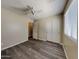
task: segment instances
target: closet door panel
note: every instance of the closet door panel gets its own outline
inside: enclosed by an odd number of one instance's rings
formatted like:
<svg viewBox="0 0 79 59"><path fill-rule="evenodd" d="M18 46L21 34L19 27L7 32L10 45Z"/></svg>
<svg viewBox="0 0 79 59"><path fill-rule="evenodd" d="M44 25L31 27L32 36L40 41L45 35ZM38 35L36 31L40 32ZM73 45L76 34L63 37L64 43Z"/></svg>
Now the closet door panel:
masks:
<svg viewBox="0 0 79 59"><path fill-rule="evenodd" d="M38 39L38 22L34 22L33 29L33 37L34 39Z"/></svg>
<svg viewBox="0 0 79 59"><path fill-rule="evenodd" d="M46 37L46 30L45 25L46 27L46 22L44 20L40 20L39 23L39 32L38 30L39 33L38 38L39 36L39 40L47 41L45 40L47 40Z"/></svg>
<svg viewBox="0 0 79 59"><path fill-rule="evenodd" d="M59 17L60 18L56 18L52 20L51 21L51 40L49 40L55 42L60 43L61 39L61 20L63 20Z"/></svg>

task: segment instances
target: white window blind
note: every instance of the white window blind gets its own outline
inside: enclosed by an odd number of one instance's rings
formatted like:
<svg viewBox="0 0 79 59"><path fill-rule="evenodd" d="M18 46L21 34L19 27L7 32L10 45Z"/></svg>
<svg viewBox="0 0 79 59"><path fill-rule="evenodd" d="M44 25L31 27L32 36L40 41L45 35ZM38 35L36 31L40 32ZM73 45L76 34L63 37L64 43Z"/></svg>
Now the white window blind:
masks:
<svg viewBox="0 0 79 59"><path fill-rule="evenodd" d="M68 9L66 14L65 15L64 28L64 32L66 35L75 39L77 39L77 16L78 18L77 13L78 13L77 10L78 6L77 8L77 0L73 1L73 4L71 5L70 6Z"/></svg>

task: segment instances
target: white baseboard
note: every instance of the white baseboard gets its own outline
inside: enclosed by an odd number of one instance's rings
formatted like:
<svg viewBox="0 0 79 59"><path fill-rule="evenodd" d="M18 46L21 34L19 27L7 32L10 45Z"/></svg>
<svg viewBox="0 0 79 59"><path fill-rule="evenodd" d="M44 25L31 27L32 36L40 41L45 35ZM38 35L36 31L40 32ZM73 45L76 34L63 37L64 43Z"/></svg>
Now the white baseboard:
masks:
<svg viewBox="0 0 79 59"><path fill-rule="evenodd" d="M14 44L4 48L1 48L1 52L2 51L4 50L12 47L22 43L27 41L29 40L25 40L23 41L22 41L18 43Z"/></svg>
<svg viewBox="0 0 79 59"><path fill-rule="evenodd" d="M67 54L66 49L64 45L62 45L66 56L66 59L69 59Z"/></svg>

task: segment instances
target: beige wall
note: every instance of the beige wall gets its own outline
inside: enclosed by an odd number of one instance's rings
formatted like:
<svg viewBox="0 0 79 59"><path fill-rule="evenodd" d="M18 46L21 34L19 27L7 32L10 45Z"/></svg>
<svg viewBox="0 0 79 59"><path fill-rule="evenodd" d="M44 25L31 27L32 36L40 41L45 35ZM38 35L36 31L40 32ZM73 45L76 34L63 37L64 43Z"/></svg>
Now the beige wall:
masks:
<svg viewBox="0 0 79 59"><path fill-rule="evenodd" d="M1 50L5 49L9 47L11 47L17 44L24 42L28 40L28 22L32 20L26 18L26 17L15 13L10 11L11 10L4 9L6 8L1 8L2 12L1 10Z"/></svg>
<svg viewBox="0 0 79 59"><path fill-rule="evenodd" d="M38 39L40 39L40 40L44 40L44 41L52 41L52 42L57 42L57 43L60 43L61 42L61 29L62 29L62 15L57 15L57 16L50 16L51 17L43 18L43 19L40 19L34 23L36 23L36 25L34 25L35 27L33 33L34 33L34 38L36 38L36 39L38 38ZM35 34L35 33L37 33L37 34ZM35 36L35 35L37 35ZM36 31L36 32L35 32ZM37 36L37 37L36 37Z"/></svg>
<svg viewBox="0 0 79 59"><path fill-rule="evenodd" d="M68 59L79 59L77 58L78 56L78 51L77 42L73 40L75 39L69 37L65 35L64 36L63 42L67 56Z"/></svg>

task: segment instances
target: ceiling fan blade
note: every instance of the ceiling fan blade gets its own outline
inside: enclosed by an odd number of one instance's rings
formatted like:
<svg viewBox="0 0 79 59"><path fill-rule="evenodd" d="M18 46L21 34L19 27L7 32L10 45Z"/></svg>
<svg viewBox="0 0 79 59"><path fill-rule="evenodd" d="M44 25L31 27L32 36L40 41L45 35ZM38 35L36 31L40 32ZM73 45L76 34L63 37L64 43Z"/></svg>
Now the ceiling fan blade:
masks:
<svg viewBox="0 0 79 59"><path fill-rule="evenodd" d="M23 9L10 6L10 7L5 8L15 13L19 14L24 15L24 10L23 12L24 7Z"/></svg>
<svg viewBox="0 0 79 59"><path fill-rule="evenodd" d="M32 9L34 8L28 5L26 6L28 9Z"/></svg>
<svg viewBox="0 0 79 59"><path fill-rule="evenodd" d="M31 12L34 16L34 12L32 11Z"/></svg>
<svg viewBox="0 0 79 59"><path fill-rule="evenodd" d="M24 6L23 8L14 7L10 7L13 9L19 11L24 11L25 10Z"/></svg>

